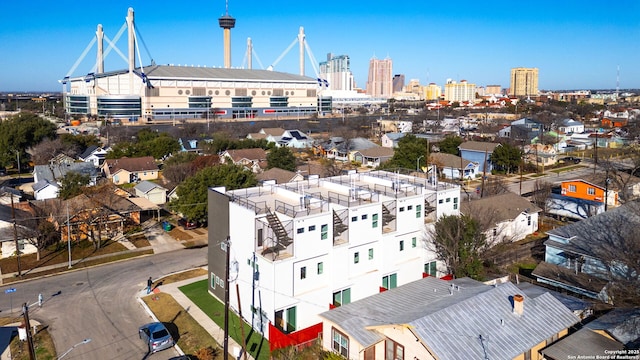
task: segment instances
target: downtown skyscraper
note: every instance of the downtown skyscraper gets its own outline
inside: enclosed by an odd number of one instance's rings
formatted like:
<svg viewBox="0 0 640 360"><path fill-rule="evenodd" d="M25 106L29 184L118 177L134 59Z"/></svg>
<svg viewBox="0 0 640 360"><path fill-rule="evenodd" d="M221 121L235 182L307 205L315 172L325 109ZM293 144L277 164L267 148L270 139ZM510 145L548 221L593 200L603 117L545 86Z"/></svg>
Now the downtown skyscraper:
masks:
<svg viewBox="0 0 640 360"><path fill-rule="evenodd" d="M374 97L390 98L393 93L393 77L392 60L388 57L382 60L378 59L374 56L370 61L368 79L366 86L366 93L371 96Z"/></svg>
<svg viewBox="0 0 640 360"><path fill-rule="evenodd" d="M516 96L538 96L538 68L511 68L511 75L509 95Z"/></svg>

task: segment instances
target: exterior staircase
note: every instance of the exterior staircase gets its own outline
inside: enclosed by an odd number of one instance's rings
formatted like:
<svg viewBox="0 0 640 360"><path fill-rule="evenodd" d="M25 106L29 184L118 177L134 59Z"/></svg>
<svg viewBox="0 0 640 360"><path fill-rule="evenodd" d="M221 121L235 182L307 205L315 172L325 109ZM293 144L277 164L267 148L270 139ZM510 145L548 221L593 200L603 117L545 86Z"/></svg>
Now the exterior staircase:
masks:
<svg viewBox="0 0 640 360"><path fill-rule="evenodd" d="M269 210L267 210L266 218L275 236L275 241L271 242L271 246L266 247L262 252L262 255L273 253L278 254L280 250L285 250L288 246L292 244L293 240L288 234L282 223L275 213L274 213Z"/></svg>
<svg viewBox="0 0 640 360"><path fill-rule="evenodd" d="M333 215L333 226L334 238L338 236L348 229L348 227L339 216L334 209L333 211L332 209Z"/></svg>

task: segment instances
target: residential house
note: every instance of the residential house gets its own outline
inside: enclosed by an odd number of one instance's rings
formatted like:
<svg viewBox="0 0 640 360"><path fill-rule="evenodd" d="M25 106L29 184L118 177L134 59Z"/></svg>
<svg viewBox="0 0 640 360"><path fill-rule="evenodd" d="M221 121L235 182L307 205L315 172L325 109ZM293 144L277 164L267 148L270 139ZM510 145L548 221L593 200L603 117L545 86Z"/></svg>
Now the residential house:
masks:
<svg viewBox="0 0 640 360"><path fill-rule="evenodd" d="M474 179L481 174L478 172L479 165L461 157L452 154L435 152L430 154L429 164L436 165L438 172L448 179L460 180L461 179Z"/></svg>
<svg viewBox="0 0 640 360"><path fill-rule="evenodd" d="M21 254L29 254L36 253L37 249L35 245L34 246L36 233L33 221L34 216L27 202L18 206L14 202L14 209L9 205L0 204L0 235L1 253L0 258L7 258L16 255L16 243ZM14 216L16 225L14 230Z"/></svg>
<svg viewBox="0 0 640 360"><path fill-rule="evenodd" d="M246 138L256 140L265 139L269 142L277 143L280 139L281 136L285 133L285 129L281 128L263 128L257 133L249 133Z"/></svg>
<svg viewBox="0 0 640 360"><path fill-rule="evenodd" d="M631 308L616 308L601 316L585 325L589 329L611 338L625 346L626 349L640 349L640 307L633 307Z"/></svg>
<svg viewBox="0 0 640 360"><path fill-rule="evenodd" d="M490 173L493 168L491 160L491 156L493 152L500 144L498 143L487 142L471 141L465 141L458 146L461 157L470 161L478 164L478 173L486 172Z"/></svg>
<svg viewBox="0 0 640 360"><path fill-rule="evenodd" d="M525 162L536 165L538 167L542 167L542 168L554 165L557 163L557 151L553 145L540 144L537 143L535 144L524 145Z"/></svg>
<svg viewBox="0 0 640 360"><path fill-rule="evenodd" d="M95 168L100 168L104 162L106 158L107 151L101 147L93 145L87 148L79 157L79 161L80 160L84 162L92 163Z"/></svg>
<svg viewBox="0 0 640 360"><path fill-rule="evenodd" d="M95 185L99 174L96 169L92 164L83 162L74 162L68 163L64 163L56 164L38 165L34 166L33 174L35 184L43 180L47 180L52 183L60 183L65 176L70 172L78 173L89 177L89 185Z"/></svg>
<svg viewBox="0 0 640 360"><path fill-rule="evenodd" d="M178 140L180 147L180 151L183 152L192 152L197 154L201 154L202 153L202 149L199 145L200 141L197 139L188 139L182 140L184 139L180 138Z"/></svg>
<svg viewBox="0 0 640 360"><path fill-rule="evenodd" d="M559 192L552 192L547 200L547 213L566 218L581 220L604 212L607 207L613 207L618 206L618 192L605 186L600 185L580 179L561 181ZM607 200L605 206L605 198Z"/></svg>
<svg viewBox="0 0 640 360"><path fill-rule="evenodd" d="M261 183L266 184L280 184L294 182L304 180L304 176L298 172L294 172L274 167L256 175L257 180Z"/></svg>
<svg viewBox="0 0 640 360"><path fill-rule="evenodd" d="M538 224L539 214L542 210L525 198L516 194L511 192L482 198L471 202L467 201L463 201L461 205L461 212L472 217L477 219L482 223L488 225L492 224L486 234L488 244L493 245L500 243L518 241L535 232L538 231Z"/></svg>
<svg viewBox="0 0 640 360"><path fill-rule="evenodd" d="M60 153L56 155L49 161L49 164L53 165L70 164L75 162L75 159L63 153Z"/></svg>
<svg viewBox="0 0 640 360"><path fill-rule="evenodd" d="M585 129L584 124L581 122L568 118L561 120L561 121L558 127L558 129L561 133L568 134L579 133L583 133Z"/></svg>
<svg viewBox="0 0 640 360"><path fill-rule="evenodd" d="M535 120L527 118L516 120L510 123L510 125L498 131L498 136L511 139L523 144L531 144L533 139L541 138L544 132L543 125Z"/></svg>
<svg viewBox="0 0 640 360"><path fill-rule="evenodd" d="M31 185L34 193L35 200L43 200L48 199L57 198L60 190L60 186L58 183L45 179L37 182Z"/></svg>
<svg viewBox="0 0 640 360"><path fill-rule="evenodd" d="M167 199L167 189L153 182L144 180L140 182L134 187L135 195L138 197L143 198L148 200L154 204L159 205L166 203Z"/></svg>
<svg viewBox="0 0 640 360"><path fill-rule="evenodd" d="M280 137L280 139L276 142L276 146L281 147L289 147L298 149L305 148L309 148L313 146L314 141L311 137L299 130L285 130Z"/></svg>
<svg viewBox="0 0 640 360"><path fill-rule="evenodd" d="M337 161L349 162L354 160L353 155L356 151L360 151L371 148L380 147L376 143L364 138L359 137L351 139L339 141L338 139L332 139L332 143L325 147L326 151L326 158L332 158Z"/></svg>
<svg viewBox="0 0 640 360"><path fill-rule="evenodd" d="M106 159L102 167L102 171L106 178L110 179L114 184L119 185L130 183L134 183L145 180L154 180L158 179L159 173L159 168L152 156L143 157L131 158L125 157L118 159Z"/></svg>
<svg viewBox="0 0 640 360"><path fill-rule="evenodd" d="M232 163L243 167L255 173L261 173L267 166L267 154L265 150L261 148L253 148L249 149L240 149L226 150L220 154L220 163Z"/></svg>
<svg viewBox="0 0 640 360"><path fill-rule="evenodd" d="M398 147L398 141L404 137L407 134L402 132L399 132L395 133L386 133L381 136L381 146L384 147L390 148L394 148Z"/></svg>
<svg viewBox="0 0 640 360"><path fill-rule="evenodd" d="M610 359L615 357L615 352L626 353L624 345L604 334L597 332L585 327L561 339L555 343L545 348L540 350L545 360L587 359Z"/></svg>
<svg viewBox="0 0 640 360"><path fill-rule="evenodd" d="M209 244L222 244L209 247L209 292L218 297L223 297L227 235L233 240L231 250L238 262L237 282L239 294L232 288L230 298L247 303L260 296L262 301L253 303L255 309L252 326L276 345L276 338L307 331L308 339L317 338L316 326L322 321L317 315L332 306L343 305L379 292L381 286L389 289L422 278L425 273L434 276L446 275L443 265L421 242L425 224L432 224L439 216L459 214L453 205L459 203L460 187L446 182L432 183L428 179L382 171L368 171L324 178L311 178L297 182L226 191L220 188L209 189L209 226L217 231L209 231ZM232 299L231 308L238 309L238 301Z"/></svg>
<svg viewBox="0 0 640 360"><path fill-rule="evenodd" d="M376 168L393 157L394 153L393 148L389 148L378 146L373 147L361 150L355 151L352 156L353 161L360 163L363 167Z"/></svg>
<svg viewBox="0 0 640 360"><path fill-rule="evenodd" d="M371 359L461 359L542 359L539 350L568 334L569 328L578 323L580 319L548 292L532 298L524 294L513 284L508 282L494 286L490 286L465 278L448 281L428 277L319 314L323 319L323 347L350 359L366 360Z"/></svg>
<svg viewBox="0 0 640 360"><path fill-rule="evenodd" d="M632 201L618 207L577 222L547 231L549 238L545 243L545 262L539 264L533 272L539 281L580 294L607 302L616 301L610 297L605 288L608 282L620 283L637 281L636 275L630 274L626 271L626 261L636 261L623 256L624 252L631 251L637 248L637 237L635 233L640 225L640 202Z"/></svg>

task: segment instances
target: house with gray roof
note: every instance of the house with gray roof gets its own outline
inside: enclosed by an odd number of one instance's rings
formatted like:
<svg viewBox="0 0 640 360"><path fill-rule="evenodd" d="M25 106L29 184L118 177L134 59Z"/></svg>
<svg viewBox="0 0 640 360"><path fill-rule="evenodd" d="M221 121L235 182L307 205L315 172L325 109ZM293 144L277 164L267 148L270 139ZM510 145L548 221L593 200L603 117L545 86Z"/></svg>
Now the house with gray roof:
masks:
<svg viewBox="0 0 640 360"><path fill-rule="evenodd" d="M478 172L483 173L485 170L485 160L486 162L486 171L490 173L493 168L491 161L491 156L493 152L500 144L491 142L465 141L458 146L461 157L478 164Z"/></svg>
<svg viewBox="0 0 640 360"><path fill-rule="evenodd" d="M165 204L167 200L167 189L153 182L144 180L138 183L134 188L135 193L137 197L144 198L157 205Z"/></svg>
<svg viewBox="0 0 640 360"><path fill-rule="evenodd" d="M499 243L519 241L538 230L538 225L539 213L543 210L525 198L512 192L505 193L483 198L469 202L464 200L461 205L461 213L475 218L489 228L486 234L487 242L491 245L495 245Z"/></svg>
<svg viewBox="0 0 640 360"><path fill-rule="evenodd" d="M475 179L476 175L480 175L479 170L479 164L468 160L458 156L446 153L435 152L430 154L429 164L436 165L438 173L448 179L453 179L458 180L462 178L467 179Z"/></svg>
<svg viewBox="0 0 640 360"><path fill-rule="evenodd" d="M583 133L585 129L584 124L585 123L568 118L561 120L561 121L558 127L558 130L562 133L568 134L579 133Z"/></svg>
<svg viewBox="0 0 640 360"><path fill-rule="evenodd" d="M569 328L579 322L579 318L548 292L532 297L524 294L512 282L493 286L485 285L467 278L448 281L428 277L336 308L320 314L323 321L323 346L349 359L481 359L537 358L537 351L567 334Z"/></svg>
<svg viewBox="0 0 640 360"><path fill-rule="evenodd" d="M606 302L615 302L606 288L612 284L637 283L638 278L632 269L637 269L637 257L633 257L638 248L638 237L634 234L640 226L640 201L631 201L621 206L577 222L547 231L549 238L545 243L545 263L540 263L532 273L539 281L586 296L599 299Z"/></svg>
<svg viewBox="0 0 640 360"><path fill-rule="evenodd" d="M298 172L294 172L274 167L256 175L256 178L260 183L265 184L271 183L276 184L282 184L286 183L299 181L304 180L304 176Z"/></svg>
<svg viewBox="0 0 640 360"><path fill-rule="evenodd" d="M93 145L87 148L79 157L80 161L91 163L98 169L105 161L107 152L104 148Z"/></svg>
<svg viewBox="0 0 640 360"><path fill-rule="evenodd" d="M97 179L99 175L98 171L91 163L79 162L75 162L71 163L52 164L42 165L36 165L33 172L34 180L36 183L42 180L48 180L49 182L58 183L70 172L75 172L89 177L90 181L90 185L95 185Z"/></svg>
<svg viewBox="0 0 640 360"><path fill-rule="evenodd" d="M585 359L616 359L611 355L616 351L621 351L624 353L624 345L617 341L605 335L587 328L582 329L561 339L555 343L541 350L540 353L548 360Z"/></svg>
<svg viewBox="0 0 640 360"><path fill-rule="evenodd" d="M352 155L352 159L357 162L366 167L372 168L376 168L393 157L394 153L394 149L380 146L373 147L356 151Z"/></svg>
<svg viewBox="0 0 640 360"><path fill-rule="evenodd" d="M276 141L276 146L283 146L300 149L303 148L308 148L312 146L314 141L310 136L299 130L285 130L282 134L277 142Z"/></svg>

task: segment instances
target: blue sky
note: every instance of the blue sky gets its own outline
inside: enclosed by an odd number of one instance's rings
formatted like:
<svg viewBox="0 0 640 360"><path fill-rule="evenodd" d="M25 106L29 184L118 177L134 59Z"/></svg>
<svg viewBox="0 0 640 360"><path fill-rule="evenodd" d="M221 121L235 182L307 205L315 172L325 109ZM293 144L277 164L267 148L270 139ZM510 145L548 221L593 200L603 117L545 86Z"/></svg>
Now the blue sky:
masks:
<svg viewBox="0 0 640 360"><path fill-rule="evenodd" d="M245 57L247 37L252 37L254 50L265 68L276 60L296 37L300 26L304 27L308 43L317 61L324 61L328 53L349 55L357 86L365 88L369 61L373 56L393 59L393 74L405 74L406 80L418 78L423 85L433 81L442 86L447 79L466 80L477 85L498 84L508 88L511 67L539 67L539 88L544 89L588 89L615 88L618 65L620 88L640 88L640 17L640 0L621 0L604 2L586 1L539 1L519 2L445 1L308 1L282 0L278 1L230 0L229 13L238 20L232 32L232 66L247 66ZM32 1L3 1L0 10L0 91L62 90L57 80L65 76L94 36L97 24L102 24L107 37L113 39L124 22L129 7L134 7L137 27L153 59L159 64L223 66L222 33L217 20L225 11L224 0L192 1L133 0L89 1ZM274 68L278 71L299 73L297 45ZM85 75L95 63L96 50L95 46L72 75ZM127 68L126 63L113 51L106 59L106 71ZM122 53L127 51L126 32L117 44ZM306 75L316 77L308 56L306 57ZM150 58L145 49L141 48L142 63L149 64ZM259 61L253 57L253 69L260 69Z"/></svg>

